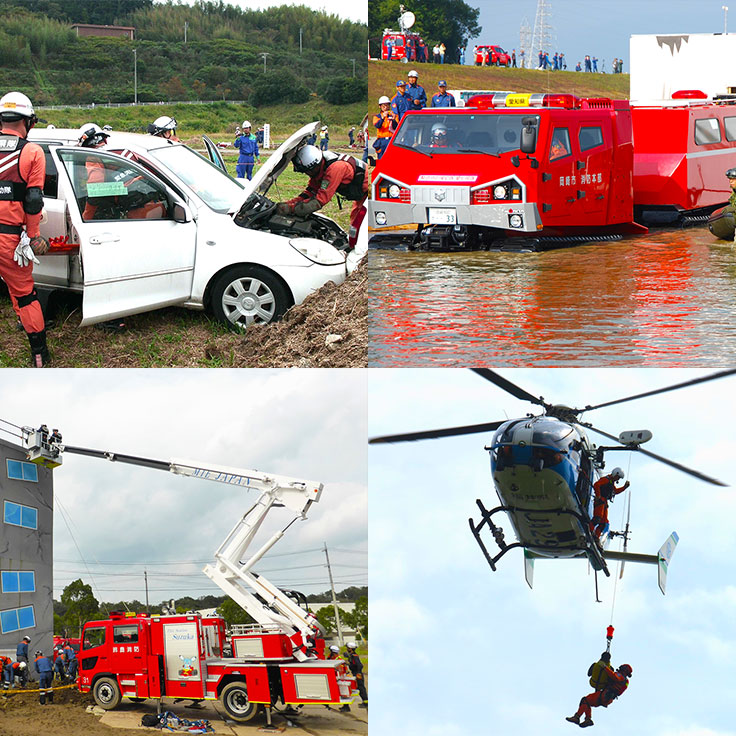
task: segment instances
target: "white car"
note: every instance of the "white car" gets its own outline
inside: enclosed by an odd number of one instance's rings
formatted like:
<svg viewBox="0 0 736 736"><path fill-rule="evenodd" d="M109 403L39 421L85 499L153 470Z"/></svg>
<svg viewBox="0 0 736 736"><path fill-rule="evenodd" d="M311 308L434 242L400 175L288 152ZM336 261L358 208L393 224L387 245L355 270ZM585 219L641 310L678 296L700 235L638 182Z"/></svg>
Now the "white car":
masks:
<svg viewBox="0 0 736 736"><path fill-rule="evenodd" d="M82 293L82 326L171 305L210 310L219 320L242 327L272 321L330 280L340 285L357 260L345 254L347 235L335 222L317 213L304 220L275 214L276 205L265 196L271 185L290 162L298 146L320 127L316 121L295 132L264 164L250 182L230 178L214 145L206 140L212 163L185 145L149 135L112 132L105 147L96 149L77 146L77 130L32 129L29 139L41 145L46 155L46 178L41 233L52 241L52 250L33 268L37 291L44 305L50 293L58 289Z"/></svg>

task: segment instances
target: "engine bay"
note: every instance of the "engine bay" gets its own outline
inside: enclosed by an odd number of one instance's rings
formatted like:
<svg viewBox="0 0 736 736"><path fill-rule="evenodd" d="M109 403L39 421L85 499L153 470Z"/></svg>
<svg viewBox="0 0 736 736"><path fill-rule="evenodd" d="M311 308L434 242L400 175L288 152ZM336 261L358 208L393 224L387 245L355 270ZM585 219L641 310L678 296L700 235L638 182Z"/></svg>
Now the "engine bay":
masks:
<svg viewBox="0 0 736 736"><path fill-rule="evenodd" d="M346 250L348 246L348 238L346 233L333 221L316 213L303 217L279 215L276 211L277 203L258 193L254 193L247 199L238 212L234 219L237 225L246 228L269 232L285 237L314 238L328 243L339 250Z"/></svg>

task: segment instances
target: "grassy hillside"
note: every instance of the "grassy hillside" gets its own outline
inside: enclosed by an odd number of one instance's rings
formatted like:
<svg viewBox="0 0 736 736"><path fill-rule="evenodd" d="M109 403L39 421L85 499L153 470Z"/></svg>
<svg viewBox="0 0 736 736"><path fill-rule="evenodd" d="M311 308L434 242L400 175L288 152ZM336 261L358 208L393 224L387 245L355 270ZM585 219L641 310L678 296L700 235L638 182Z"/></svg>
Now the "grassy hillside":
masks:
<svg viewBox="0 0 736 736"><path fill-rule="evenodd" d="M451 65L420 64L413 66L399 62L369 61L369 108L373 109L379 96L386 94L392 98L396 91L395 84L398 79L406 79L407 72L413 67L419 74L419 84L424 87L429 96L437 92L437 82L441 79L447 80L448 89L507 90L526 93L541 92L563 92L585 97L598 96L619 99L627 98L629 94L629 74L597 74L569 71L542 71L522 69L508 69L501 67L478 67Z"/></svg>

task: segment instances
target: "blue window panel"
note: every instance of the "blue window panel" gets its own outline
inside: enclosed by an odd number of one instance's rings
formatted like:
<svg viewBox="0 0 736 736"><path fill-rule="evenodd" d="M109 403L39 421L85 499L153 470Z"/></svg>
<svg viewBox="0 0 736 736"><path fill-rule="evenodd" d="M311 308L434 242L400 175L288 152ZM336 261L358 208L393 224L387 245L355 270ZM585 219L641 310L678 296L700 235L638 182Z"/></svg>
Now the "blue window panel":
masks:
<svg viewBox="0 0 736 736"><path fill-rule="evenodd" d="M21 526L32 529L37 529L37 509L29 507L22 506L21 512Z"/></svg>
<svg viewBox="0 0 736 736"><path fill-rule="evenodd" d="M23 479L22 464L20 461L13 460L7 459L7 472L8 478L21 480Z"/></svg>
<svg viewBox="0 0 736 736"><path fill-rule="evenodd" d="M19 629L31 628L35 627L35 616L33 606L28 606L23 608L19 608L17 612L18 614Z"/></svg>
<svg viewBox="0 0 736 736"><path fill-rule="evenodd" d="M19 586L18 573L14 572L10 572L2 571L2 592L5 593L19 592Z"/></svg>
<svg viewBox="0 0 736 736"><path fill-rule="evenodd" d="M11 633L19 629L18 616L17 610L13 609L12 610L2 611L0 613L0 628L3 634Z"/></svg>
<svg viewBox="0 0 736 736"><path fill-rule="evenodd" d="M26 571L24 572L18 572L19 586L20 592L35 592L35 573L32 571Z"/></svg>
<svg viewBox="0 0 736 736"><path fill-rule="evenodd" d="M22 470L23 480L38 482L37 465L30 463L22 462Z"/></svg>
<svg viewBox="0 0 736 736"><path fill-rule="evenodd" d="M21 505L9 501L5 501L4 508L4 519L5 523L21 526Z"/></svg>
<svg viewBox="0 0 736 736"><path fill-rule="evenodd" d="M37 466L34 464L15 460L7 459L7 474L10 479L24 480L34 482L38 482Z"/></svg>

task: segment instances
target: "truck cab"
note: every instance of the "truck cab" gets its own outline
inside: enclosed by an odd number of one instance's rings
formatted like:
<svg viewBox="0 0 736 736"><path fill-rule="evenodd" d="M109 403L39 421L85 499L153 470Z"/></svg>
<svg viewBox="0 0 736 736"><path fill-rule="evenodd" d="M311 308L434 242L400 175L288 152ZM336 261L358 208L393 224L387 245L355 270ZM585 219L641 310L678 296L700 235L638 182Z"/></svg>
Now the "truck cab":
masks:
<svg viewBox="0 0 736 736"><path fill-rule="evenodd" d="M457 250L496 247L506 238L524 236L583 234L592 231L634 231L632 182L633 158L631 111L628 102L606 99L581 99L569 94L498 94L472 97L463 109L430 109L406 114L373 173L369 223L373 228L419 225L413 245L430 249Z"/></svg>

